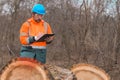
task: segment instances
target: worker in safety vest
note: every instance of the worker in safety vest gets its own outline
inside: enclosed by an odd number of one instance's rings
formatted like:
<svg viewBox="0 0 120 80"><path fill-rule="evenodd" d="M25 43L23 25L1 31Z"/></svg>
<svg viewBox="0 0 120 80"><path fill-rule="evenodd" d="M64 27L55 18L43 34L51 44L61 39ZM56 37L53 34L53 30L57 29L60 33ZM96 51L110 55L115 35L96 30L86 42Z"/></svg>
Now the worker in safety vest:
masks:
<svg viewBox="0 0 120 80"><path fill-rule="evenodd" d="M20 31L20 41L22 45L20 53L20 57L23 57L32 58L40 62L45 63L46 63L46 47L47 43L51 43L53 39L53 36L46 37L45 39L41 41L40 38L43 37L44 34L53 34L51 28L49 24L42 19L46 12L46 11L45 7L41 4L35 4L32 9L32 17L22 24Z"/></svg>

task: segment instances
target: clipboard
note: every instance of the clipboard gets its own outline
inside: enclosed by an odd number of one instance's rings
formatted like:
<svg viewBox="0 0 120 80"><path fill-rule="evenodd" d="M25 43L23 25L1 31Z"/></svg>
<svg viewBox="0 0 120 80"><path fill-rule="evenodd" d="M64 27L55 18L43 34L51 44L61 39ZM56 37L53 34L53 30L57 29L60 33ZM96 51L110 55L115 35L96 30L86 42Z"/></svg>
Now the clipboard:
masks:
<svg viewBox="0 0 120 80"><path fill-rule="evenodd" d="M56 34L45 34L36 42L40 42L43 41L48 37L54 36Z"/></svg>

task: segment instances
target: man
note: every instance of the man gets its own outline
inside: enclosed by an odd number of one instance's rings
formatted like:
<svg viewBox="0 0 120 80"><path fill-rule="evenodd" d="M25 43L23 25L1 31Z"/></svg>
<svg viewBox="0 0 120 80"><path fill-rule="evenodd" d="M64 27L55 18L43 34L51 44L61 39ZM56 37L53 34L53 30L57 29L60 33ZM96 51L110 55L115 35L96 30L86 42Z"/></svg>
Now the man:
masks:
<svg viewBox="0 0 120 80"><path fill-rule="evenodd" d="M51 28L49 24L47 23L42 19L46 12L45 7L41 4L35 4L32 9L32 17L22 24L20 31L20 41L22 45L20 53L20 57L24 57L36 59L38 61L44 64L45 62L46 64L46 47L47 43L48 43L52 42L53 38L53 36L48 37L41 41L39 39L45 34L53 34Z"/></svg>

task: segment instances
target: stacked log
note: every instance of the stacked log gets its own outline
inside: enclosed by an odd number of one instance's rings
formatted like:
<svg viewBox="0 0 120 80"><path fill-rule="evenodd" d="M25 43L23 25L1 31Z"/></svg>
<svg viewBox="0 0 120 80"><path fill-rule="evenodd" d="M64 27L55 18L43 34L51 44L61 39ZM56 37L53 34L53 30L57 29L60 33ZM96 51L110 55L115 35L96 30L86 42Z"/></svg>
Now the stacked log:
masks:
<svg viewBox="0 0 120 80"><path fill-rule="evenodd" d="M37 61L30 59L24 58L26 59L22 58L19 58L15 59L9 64L8 65L3 71L1 76L1 80L49 80L49 79L45 70L44 71L44 66L37 62Z"/></svg>
<svg viewBox="0 0 120 80"><path fill-rule="evenodd" d="M86 64L82 63L80 64L74 65L71 69L71 70L75 75L77 79L78 80L110 80L110 78L108 74L102 69L90 64Z"/></svg>

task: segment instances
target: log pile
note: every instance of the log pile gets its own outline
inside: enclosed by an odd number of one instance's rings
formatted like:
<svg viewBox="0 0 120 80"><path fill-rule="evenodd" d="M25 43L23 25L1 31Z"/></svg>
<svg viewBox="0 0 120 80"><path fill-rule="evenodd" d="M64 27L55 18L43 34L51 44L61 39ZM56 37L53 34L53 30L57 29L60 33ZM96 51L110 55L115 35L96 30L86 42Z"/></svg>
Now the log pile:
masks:
<svg viewBox="0 0 120 80"><path fill-rule="evenodd" d="M110 78L108 74L103 70L95 66L88 64L80 64L74 65L71 69L67 69L54 65L50 64L46 64L44 65L40 63L35 60L30 59L26 58L18 58L16 59L15 59L10 63L6 66L2 72L0 79L1 80L110 80Z"/></svg>

